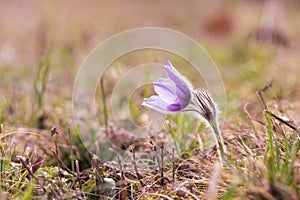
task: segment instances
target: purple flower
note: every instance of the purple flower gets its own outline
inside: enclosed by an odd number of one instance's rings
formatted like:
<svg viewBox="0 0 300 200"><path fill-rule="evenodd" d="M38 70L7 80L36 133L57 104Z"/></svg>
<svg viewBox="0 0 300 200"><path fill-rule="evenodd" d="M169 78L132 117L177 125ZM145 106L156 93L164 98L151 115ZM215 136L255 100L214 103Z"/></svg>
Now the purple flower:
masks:
<svg viewBox="0 0 300 200"><path fill-rule="evenodd" d="M157 94L146 99L142 104L143 105L151 108L161 112L176 112L180 111L189 105L192 98L192 94L193 88L189 81L178 72L172 65L169 60L166 66L165 64L165 70L169 78L170 79L162 78L158 79L158 82L154 82L154 89Z"/></svg>
<svg viewBox="0 0 300 200"><path fill-rule="evenodd" d="M218 126L217 119L218 109L216 104L213 100L210 94L207 90L194 90L190 82L177 71L172 65L169 61L165 67L165 70L169 78L170 79L161 78L156 82L154 84L154 89L157 94L145 99L145 100L142 104L143 106L147 106L160 112L171 113L182 111L183 112L191 112L196 118L201 120L205 122L212 130L213 135L216 142L217 147L220 161L222 162L224 156L226 160L226 147L223 140L221 133Z"/></svg>
<svg viewBox="0 0 300 200"><path fill-rule="evenodd" d="M161 78L157 80L159 81L154 83L154 89L157 94L145 99L145 100L141 105L146 106L161 112L168 113L180 112L191 112L197 118L209 124L216 123L217 117L217 107L208 91L206 90L194 90L190 82L183 76L172 66L171 62L168 61L167 65L165 66L165 70L169 78L170 79Z"/></svg>

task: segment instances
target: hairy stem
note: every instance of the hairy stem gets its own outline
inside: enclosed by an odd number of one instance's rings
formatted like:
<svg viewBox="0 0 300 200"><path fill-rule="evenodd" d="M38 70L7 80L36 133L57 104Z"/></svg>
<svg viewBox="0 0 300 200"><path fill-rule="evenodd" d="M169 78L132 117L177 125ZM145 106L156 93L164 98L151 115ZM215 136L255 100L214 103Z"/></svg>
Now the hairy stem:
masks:
<svg viewBox="0 0 300 200"><path fill-rule="evenodd" d="M225 162L227 158L226 157L227 153L226 146L225 147L224 143L221 133L217 124L218 123L211 123L210 125L212 129L212 131L214 135L214 137L217 147L218 154L220 162L223 163L223 159L225 159Z"/></svg>

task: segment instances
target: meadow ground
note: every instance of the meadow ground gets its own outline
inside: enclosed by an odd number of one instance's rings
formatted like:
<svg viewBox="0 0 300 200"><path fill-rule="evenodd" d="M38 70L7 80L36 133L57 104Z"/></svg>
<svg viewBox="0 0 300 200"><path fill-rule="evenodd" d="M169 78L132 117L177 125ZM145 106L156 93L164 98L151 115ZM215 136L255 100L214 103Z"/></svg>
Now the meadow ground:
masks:
<svg viewBox="0 0 300 200"><path fill-rule="evenodd" d="M298 78L300 74L300 41L299 37L300 3L292 0L278 1L184 1L91 1L87 3L76 1L24 1L0 1L0 148L1 152L0 169L1 182L0 189L1 199L169 199L300 199L300 150L299 132L300 106L298 102L300 94ZM121 129L131 121L141 126L149 125L149 111L140 105L144 98L154 93L151 85L142 86L129 97L129 112L120 109L113 115L111 104L114 98L119 98L123 107L121 96L112 96L114 88L124 73L138 65L155 62L164 64L169 60L198 88L204 87L205 77L201 80L184 59L172 53L150 49L146 49L121 56L111 64L98 84L95 95L98 124L87 123L76 126L73 121L72 96L76 74L82 62L94 47L112 35L129 29L149 26L173 29L190 36L205 48L217 66L223 79L226 95L226 109L221 114L224 119L222 134L229 153L227 162L222 167L218 164L216 147L210 136L210 130L189 115L169 115L162 121L160 133L144 138L139 138L127 134ZM84 139L91 136L93 143L89 147Z"/></svg>

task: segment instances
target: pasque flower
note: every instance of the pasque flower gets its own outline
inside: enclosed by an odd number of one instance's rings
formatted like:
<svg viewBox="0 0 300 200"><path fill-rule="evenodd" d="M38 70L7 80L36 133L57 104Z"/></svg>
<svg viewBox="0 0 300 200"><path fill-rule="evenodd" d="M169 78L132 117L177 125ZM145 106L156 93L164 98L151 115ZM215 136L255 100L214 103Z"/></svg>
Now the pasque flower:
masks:
<svg viewBox="0 0 300 200"><path fill-rule="evenodd" d="M161 112L176 112L180 111L189 105L190 101L191 101L193 88L186 78L181 75L172 65L169 60L166 66L165 65L165 70L170 79L162 78L158 78L158 82L154 82L154 90L158 95L151 96L150 98L145 99L142 105L147 106L153 109L157 110Z"/></svg>
<svg viewBox="0 0 300 200"><path fill-rule="evenodd" d="M222 137L218 127L217 115L218 113L216 104L213 100L210 94L207 90L194 90L192 84L174 68L169 60L166 66L165 64L165 69L167 76L168 74L169 79L163 78L159 78L158 82L154 82L154 89L157 94L145 99L142 105L164 113L186 112L190 112L197 118L205 122L208 126L212 128L213 135L217 145L220 161L222 161L222 157L224 157L226 153L225 145L224 145Z"/></svg>

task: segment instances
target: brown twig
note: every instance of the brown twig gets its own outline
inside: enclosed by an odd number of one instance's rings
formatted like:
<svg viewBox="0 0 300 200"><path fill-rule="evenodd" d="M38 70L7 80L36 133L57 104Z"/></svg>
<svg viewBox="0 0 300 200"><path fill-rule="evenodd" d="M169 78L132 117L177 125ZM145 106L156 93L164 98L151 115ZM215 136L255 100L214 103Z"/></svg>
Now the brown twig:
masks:
<svg viewBox="0 0 300 200"><path fill-rule="evenodd" d="M269 110L268 109L267 105L263 96L263 93L268 89L272 87L272 81L269 82L262 88L257 92L257 95L259 99L260 100L262 105L265 110Z"/></svg>
<svg viewBox="0 0 300 200"><path fill-rule="evenodd" d="M18 156L18 158L21 162L24 167L25 167L28 172L30 176L30 179L34 178L34 175L30 168L28 166L21 157Z"/></svg>
<svg viewBox="0 0 300 200"><path fill-rule="evenodd" d="M78 182L80 191L81 192L80 196L83 196L82 185L81 177L80 176L79 161L77 160L75 160L75 164L76 170L77 175L76 178Z"/></svg>
<svg viewBox="0 0 300 200"><path fill-rule="evenodd" d="M274 114L269 111L266 111L266 113L270 115L276 119L277 120L281 122L290 128L295 131L299 134L300 133L299 129L295 126L289 123L285 120L278 116Z"/></svg>
<svg viewBox="0 0 300 200"><path fill-rule="evenodd" d="M174 156L175 152L175 150L176 149L172 148L172 173L173 185L175 182L175 154Z"/></svg>
<svg viewBox="0 0 300 200"><path fill-rule="evenodd" d="M154 151L155 155L155 158L157 162L158 170L160 170L161 163L159 158L156 145L154 145L152 141L149 142L151 150Z"/></svg>
<svg viewBox="0 0 300 200"><path fill-rule="evenodd" d="M58 170L58 176L60 177L61 176L60 165L58 157L59 153L58 155L58 138L56 135L55 142L55 153L57 156L56 155Z"/></svg>
<svg viewBox="0 0 300 200"><path fill-rule="evenodd" d="M62 200L63 199L59 191L54 187L58 186L56 185L51 181L51 185L53 189L50 188L51 191L55 198L55 199Z"/></svg>
<svg viewBox="0 0 300 200"><path fill-rule="evenodd" d="M18 158L21 162L22 164L26 169L30 175L30 179L38 180L37 179L36 177L35 177L33 172L32 171L27 165L21 157L18 157ZM37 182L38 185L42 188L44 192L47 191L45 187L46 186L42 186L44 185Z"/></svg>
<svg viewBox="0 0 300 200"><path fill-rule="evenodd" d="M52 152L54 155L54 157L55 155L59 163L61 163L63 168L65 169L63 170L65 170L69 173L73 175L75 178L76 176L76 174L65 165L61 159L58 154L55 153L57 152L52 151Z"/></svg>
<svg viewBox="0 0 300 200"><path fill-rule="evenodd" d="M135 159L136 161L134 146L132 149L133 158L132 163L133 164L136 175L141 185L144 186L144 184L142 180L142 178L139 172L138 171L137 165Z"/></svg>
<svg viewBox="0 0 300 200"><path fill-rule="evenodd" d="M92 166L95 174L96 184L97 191L96 191L98 196L102 196L101 191L101 186L103 183L103 178L100 176L99 171L99 158L95 155L93 155L92 162Z"/></svg>
<svg viewBox="0 0 300 200"><path fill-rule="evenodd" d="M59 132L57 131L56 127L52 127L50 130L51 136L55 136L53 135L57 136L55 138L55 154L58 155L59 155L58 152L58 136ZM60 164L58 159L56 155L57 164L58 168L58 175L60 178L61 174L60 169Z"/></svg>
<svg viewBox="0 0 300 200"><path fill-rule="evenodd" d="M164 186L164 169L163 171L164 167L164 162L162 161L164 161L163 157L164 151L164 145L162 142L161 147L161 170L160 168L161 174L161 185Z"/></svg>

